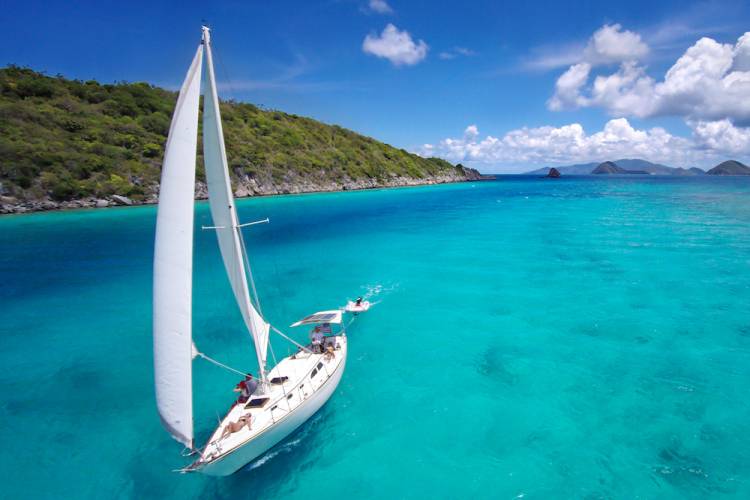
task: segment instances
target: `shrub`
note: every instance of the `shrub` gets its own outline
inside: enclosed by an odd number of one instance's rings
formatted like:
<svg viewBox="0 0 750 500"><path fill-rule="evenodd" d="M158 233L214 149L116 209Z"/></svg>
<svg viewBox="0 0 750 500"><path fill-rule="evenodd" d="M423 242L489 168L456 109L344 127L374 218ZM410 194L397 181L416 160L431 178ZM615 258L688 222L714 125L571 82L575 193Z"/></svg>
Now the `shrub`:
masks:
<svg viewBox="0 0 750 500"><path fill-rule="evenodd" d="M162 147L157 144L149 143L144 146L142 153L144 157L150 158L154 158L160 156L162 152Z"/></svg>
<svg viewBox="0 0 750 500"><path fill-rule="evenodd" d="M94 81L83 82L49 77L25 68L11 66L0 70L0 179L8 192L34 197L43 192L60 199L92 194L99 196L115 193L130 196L144 196L159 179L159 161L162 155L177 94L141 83L100 84ZM303 176L336 181L343 177L385 179L392 175L427 176L453 168L450 163L435 159L425 159L359 135L342 127L326 125L311 119L274 111L268 111L247 103L222 102L222 109L228 157L234 178L250 173L261 180L271 178L278 180ZM202 146L199 140L196 177L204 181Z"/></svg>

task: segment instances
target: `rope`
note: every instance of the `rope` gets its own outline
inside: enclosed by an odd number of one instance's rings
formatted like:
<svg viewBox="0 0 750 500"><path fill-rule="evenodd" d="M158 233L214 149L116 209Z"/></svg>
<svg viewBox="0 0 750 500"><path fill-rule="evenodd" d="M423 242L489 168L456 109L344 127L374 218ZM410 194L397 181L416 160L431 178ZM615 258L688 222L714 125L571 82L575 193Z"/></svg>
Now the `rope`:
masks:
<svg viewBox="0 0 750 500"><path fill-rule="evenodd" d="M244 238L242 231L238 228L239 237L240 241L245 264L251 287L251 291L253 296L255 300L255 306L257 307L259 315L263 316L259 298L257 291L253 274L250 264L247 250Z"/></svg>
<svg viewBox="0 0 750 500"><path fill-rule="evenodd" d="M216 48L212 41L211 43L212 51L216 58L217 65L223 73L224 78L226 82L226 93L230 95L230 99L233 101L237 100L236 94L235 87L229 77L228 66L224 62L221 56L220 51L216 50Z"/></svg>
<svg viewBox="0 0 750 500"><path fill-rule="evenodd" d="M284 398L287 404L287 410L289 413L292 411L288 396L284 386L284 383L283 378L280 385ZM274 366L277 366L278 364L273 347L271 342L268 343L269 347L271 351L272 357L274 361Z"/></svg>
<svg viewBox="0 0 750 500"><path fill-rule="evenodd" d="M220 362L196 350L195 355L219 367L244 377L247 373L234 368ZM311 351L304 346L298 343L289 337L272 325L269 325L273 331L304 351L310 353ZM357 316L353 316L349 322L345 324L344 328L342 329L344 333L357 318ZM269 341L269 345L274 363L277 364L277 360L273 348Z"/></svg>
<svg viewBox="0 0 750 500"><path fill-rule="evenodd" d="M237 374L243 377L247 376L247 372L243 372L222 363L200 352L197 352L196 355L206 360L215 365Z"/></svg>
<svg viewBox="0 0 750 500"><path fill-rule="evenodd" d="M311 353L311 351L304 346L298 343L283 333L271 324L270 326L273 331L301 349L309 353Z"/></svg>

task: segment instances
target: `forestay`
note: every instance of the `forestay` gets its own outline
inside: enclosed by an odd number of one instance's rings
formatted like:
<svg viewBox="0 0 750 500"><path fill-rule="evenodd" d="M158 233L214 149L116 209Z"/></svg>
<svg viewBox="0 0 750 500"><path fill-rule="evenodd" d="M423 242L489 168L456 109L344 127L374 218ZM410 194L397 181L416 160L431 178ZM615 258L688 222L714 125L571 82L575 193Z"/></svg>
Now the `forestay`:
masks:
<svg viewBox="0 0 750 500"><path fill-rule="evenodd" d="M180 91L167 141L162 171L156 229L154 257L153 314L155 389L158 410L163 424L173 437L189 447L193 447L192 386L192 357L191 318L194 191L200 83L203 49L201 45L196 53Z"/></svg>
<svg viewBox="0 0 750 500"><path fill-rule="evenodd" d="M241 237L229 175L214 72L210 44L209 30L204 27L204 39L206 54L205 91L203 121L203 141L205 168L211 212L223 260L231 286L245 322L253 338L261 374L263 378L270 326L260 315L254 307L250 299L247 279L244 268Z"/></svg>

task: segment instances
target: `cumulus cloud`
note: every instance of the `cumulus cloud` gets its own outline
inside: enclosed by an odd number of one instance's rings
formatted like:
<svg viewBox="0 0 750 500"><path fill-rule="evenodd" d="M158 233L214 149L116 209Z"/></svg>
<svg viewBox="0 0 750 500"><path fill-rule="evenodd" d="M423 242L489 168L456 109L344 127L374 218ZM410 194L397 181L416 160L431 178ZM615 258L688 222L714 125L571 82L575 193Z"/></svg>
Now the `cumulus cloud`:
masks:
<svg viewBox="0 0 750 500"><path fill-rule="evenodd" d="M623 61L615 73L596 76L591 87L587 88L590 71L584 72L580 64L572 66L558 78L554 94L547 103L550 110L596 106L603 108L612 114L641 117L664 116L680 116L693 121L702 120L713 121L727 119L742 125L750 123L750 36L749 32L740 37L735 45L723 44L706 37L700 39L683 54L666 73L662 81L657 81L646 74L646 68L634 60ZM638 45L630 42L631 48Z"/></svg>
<svg viewBox="0 0 750 500"><path fill-rule="evenodd" d="M364 52L374 55L378 57L387 59L396 66L405 65L414 65L425 59L429 46L422 40L414 41L411 36L407 31L399 31L397 27L389 23L380 35L371 34L366 36L363 42L362 48Z"/></svg>
<svg viewBox="0 0 750 500"><path fill-rule="evenodd" d="M702 121L692 124L693 132L693 136L698 146L707 150L720 151L738 155L741 155L750 153L750 128L736 127L727 119L710 122L706 122Z"/></svg>
<svg viewBox="0 0 750 500"><path fill-rule="evenodd" d="M693 123L693 138L674 136L659 126L644 131L634 128L625 117L608 121L601 131L588 135L580 124L574 123L559 127L547 126L512 130L501 137L487 136L481 138L477 127L473 124L466 128L461 138L445 138L436 144L425 144L416 152L421 155L442 157L450 161L484 165L486 170L497 166L528 165L542 165L597 161L627 157L636 157L678 166L707 165L730 154L739 157L750 155L750 129L737 127L727 120Z"/></svg>
<svg viewBox="0 0 750 500"><path fill-rule="evenodd" d="M533 56L522 65L527 69L536 70L544 70L585 63L593 67L627 61L640 60L649 54L650 50L648 45L639 34L628 30L624 30L620 24L614 24L603 26L594 33L585 44L578 43L549 45L532 49Z"/></svg>
<svg viewBox="0 0 750 500"><path fill-rule="evenodd" d="M591 65L587 63L580 63L570 67L565 73L558 78L555 88L555 93L548 103L549 109L556 111L564 109L585 106L587 105L587 101L581 94L581 89L587 82L591 68Z"/></svg>
<svg viewBox="0 0 750 500"><path fill-rule="evenodd" d="M384 0L369 0L368 6L371 11L382 14L388 14L393 13L393 10L388 3Z"/></svg>
<svg viewBox="0 0 750 500"><path fill-rule="evenodd" d="M626 61L639 60L648 54L649 48L639 34L627 30L623 30L621 24L605 25L595 32L589 41L583 53L583 60L591 64L605 64Z"/></svg>
<svg viewBox="0 0 750 500"><path fill-rule="evenodd" d="M478 137L479 133L478 128L476 125L472 124L472 125L467 126L464 132L464 136L465 138L470 140L475 138Z"/></svg>
<svg viewBox="0 0 750 500"><path fill-rule="evenodd" d="M743 72L750 71L750 33L746 33L741 37L739 39L734 50L732 71L741 71Z"/></svg>

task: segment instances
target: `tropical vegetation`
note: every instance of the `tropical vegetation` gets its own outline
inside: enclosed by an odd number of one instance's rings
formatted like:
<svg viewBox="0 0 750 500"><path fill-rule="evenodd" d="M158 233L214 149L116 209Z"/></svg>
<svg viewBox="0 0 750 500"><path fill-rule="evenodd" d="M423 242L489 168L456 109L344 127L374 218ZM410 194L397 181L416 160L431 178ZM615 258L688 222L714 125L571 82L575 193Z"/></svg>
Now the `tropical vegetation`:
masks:
<svg viewBox="0 0 750 500"><path fill-rule="evenodd" d="M71 80L59 75L52 77L27 68L10 66L0 69L0 194L21 199L49 198L63 200L120 195L140 201L157 190L163 152L177 93L145 83L125 83L103 84L96 81ZM286 179L349 180L371 179L383 181L395 176L421 179L462 169L440 159L426 159L334 125L329 125L307 118L238 102L222 102L221 109L231 175L248 179L271 179L278 183ZM199 145L198 178L203 179L201 152Z"/></svg>

